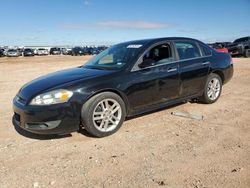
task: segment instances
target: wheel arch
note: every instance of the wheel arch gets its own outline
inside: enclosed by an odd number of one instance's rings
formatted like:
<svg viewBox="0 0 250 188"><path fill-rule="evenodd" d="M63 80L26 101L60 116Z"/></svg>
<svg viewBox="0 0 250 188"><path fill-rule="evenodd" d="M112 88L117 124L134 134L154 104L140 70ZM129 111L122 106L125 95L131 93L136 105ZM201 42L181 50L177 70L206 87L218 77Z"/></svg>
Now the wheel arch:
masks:
<svg viewBox="0 0 250 188"><path fill-rule="evenodd" d="M123 92L113 88L106 88L104 89L98 90L87 97L84 103L90 99L91 98L98 94L105 92L111 92L116 94L124 101L126 110L126 114L129 114L130 106L129 101L127 97Z"/></svg>
<svg viewBox="0 0 250 188"><path fill-rule="evenodd" d="M223 71L219 70L214 70L209 74L213 73L219 75L222 81L223 84L225 80L225 77L223 73Z"/></svg>

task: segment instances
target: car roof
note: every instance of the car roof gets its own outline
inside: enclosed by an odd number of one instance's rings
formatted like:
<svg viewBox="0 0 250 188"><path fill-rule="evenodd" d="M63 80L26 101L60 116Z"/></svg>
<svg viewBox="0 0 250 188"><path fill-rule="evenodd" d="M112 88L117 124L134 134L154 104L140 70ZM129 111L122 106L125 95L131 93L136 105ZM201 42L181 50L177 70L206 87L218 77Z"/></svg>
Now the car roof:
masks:
<svg viewBox="0 0 250 188"><path fill-rule="evenodd" d="M182 37L165 37L161 38L153 38L149 39L135 40L124 42L123 43L131 44L135 44L150 45L158 42L172 40L191 40L200 42L201 41L192 38Z"/></svg>

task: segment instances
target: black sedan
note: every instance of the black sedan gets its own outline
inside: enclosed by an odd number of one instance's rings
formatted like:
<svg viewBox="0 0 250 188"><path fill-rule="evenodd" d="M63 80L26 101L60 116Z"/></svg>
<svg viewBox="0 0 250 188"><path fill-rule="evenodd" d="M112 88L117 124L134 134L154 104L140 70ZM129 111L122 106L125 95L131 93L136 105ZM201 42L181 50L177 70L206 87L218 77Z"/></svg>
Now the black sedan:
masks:
<svg viewBox="0 0 250 188"><path fill-rule="evenodd" d="M61 53L61 49L56 47L52 48L51 48L49 53L51 54L49 55L60 55Z"/></svg>
<svg viewBox="0 0 250 188"><path fill-rule="evenodd" d="M64 134L76 131L83 127L92 135L98 137L102 137L110 135L117 131L121 126L126 117L137 115L181 102L196 99L208 104L216 102L220 96L222 89L222 85L228 82L233 75L233 65L232 60L229 54L217 52L198 40L186 38L160 38L127 42L115 45L111 47L89 60L85 65L53 73L36 79L24 85L17 94L13 100L14 113L13 120L15 124L28 131L40 134Z"/></svg>
<svg viewBox="0 0 250 188"><path fill-rule="evenodd" d="M29 56L34 56L35 55L33 50L29 48L25 48L27 49L24 49L23 54L23 56L26 56L24 57Z"/></svg>
<svg viewBox="0 0 250 188"><path fill-rule="evenodd" d="M86 55L86 53L84 49L85 48L79 47L74 47L71 52L71 55L74 56L79 56Z"/></svg>

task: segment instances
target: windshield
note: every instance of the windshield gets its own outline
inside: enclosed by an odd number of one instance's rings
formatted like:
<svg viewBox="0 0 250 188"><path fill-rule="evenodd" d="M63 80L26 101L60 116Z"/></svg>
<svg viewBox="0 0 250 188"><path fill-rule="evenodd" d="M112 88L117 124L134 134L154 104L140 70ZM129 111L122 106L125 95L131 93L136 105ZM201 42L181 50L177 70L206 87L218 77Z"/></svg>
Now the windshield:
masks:
<svg viewBox="0 0 250 188"><path fill-rule="evenodd" d="M79 47L76 47L72 49L76 50L81 50L83 48Z"/></svg>
<svg viewBox="0 0 250 188"><path fill-rule="evenodd" d="M123 43L111 47L105 50L101 53L88 61L83 67L85 68L100 69L108 69L113 70L120 69L131 62L131 60L132 60L137 57L139 53L142 46L141 44L133 44Z"/></svg>
<svg viewBox="0 0 250 188"><path fill-rule="evenodd" d="M59 51L61 49L57 48L51 48L51 51Z"/></svg>
<svg viewBox="0 0 250 188"><path fill-rule="evenodd" d="M17 50L11 49L9 50L7 51L9 52L17 52Z"/></svg>

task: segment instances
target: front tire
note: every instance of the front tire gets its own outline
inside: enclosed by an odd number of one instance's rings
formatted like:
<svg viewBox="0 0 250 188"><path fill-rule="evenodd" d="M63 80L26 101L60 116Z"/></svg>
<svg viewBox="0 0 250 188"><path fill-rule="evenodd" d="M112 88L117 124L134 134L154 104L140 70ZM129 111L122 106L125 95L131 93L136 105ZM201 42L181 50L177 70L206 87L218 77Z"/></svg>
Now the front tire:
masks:
<svg viewBox="0 0 250 188"><path fill-rule="evenodd" d="M90 134L96 137L103 137L108 136L116 132L121 126L126 116L126 111L125 104L121 97L114 93L110 92L104 92L96 95L91 98L83 105L81 115L82 123L84 127L87 131Z"/></svg>
<svg viewBox="0 0 250 188"><path fill-rule="evenodd" d="M207 104L210 104L216 102L220 96L222 89L222 82L221 77L217 74L212 73L212 74L209 75L207 80L206 83L205 88L203 94L201 98L201 101Z"/></svg>

